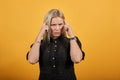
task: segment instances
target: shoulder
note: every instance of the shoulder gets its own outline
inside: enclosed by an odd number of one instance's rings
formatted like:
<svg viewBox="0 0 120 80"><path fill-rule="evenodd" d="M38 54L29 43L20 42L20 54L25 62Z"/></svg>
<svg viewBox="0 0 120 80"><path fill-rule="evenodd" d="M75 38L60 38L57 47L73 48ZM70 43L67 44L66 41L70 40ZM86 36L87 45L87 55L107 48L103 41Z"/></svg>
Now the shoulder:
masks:
<svg viewBox="0 0 120 80"><path fill-rule="evenodd" d="M62 42L64 42L69 43L70 41L70 39L68 37L64 36L62 38Z"/></svg>

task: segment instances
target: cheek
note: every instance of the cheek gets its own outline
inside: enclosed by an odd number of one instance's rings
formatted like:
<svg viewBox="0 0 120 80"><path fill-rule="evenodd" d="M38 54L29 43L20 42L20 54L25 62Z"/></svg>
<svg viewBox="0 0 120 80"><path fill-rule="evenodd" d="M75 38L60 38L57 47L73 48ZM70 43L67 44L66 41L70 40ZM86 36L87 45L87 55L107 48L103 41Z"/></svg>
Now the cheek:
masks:
<svg viewBox="0 0 120 80"><path fill-rule="evenodd" d="M64 30L64 26L63 25L60 29L62 32Z"/></svg>
<svg viewBox="0 0 120 80"><path fill-rule="evenodd" d="M55 29L53 28L51 28L51 34L54 35Z"/></svg>
<svg viewBox="0 0 120 80"><path fill-rule="evenodd" d="M54 31L54 28L52 27L49 28L51 29L49 30Z"/></svg>

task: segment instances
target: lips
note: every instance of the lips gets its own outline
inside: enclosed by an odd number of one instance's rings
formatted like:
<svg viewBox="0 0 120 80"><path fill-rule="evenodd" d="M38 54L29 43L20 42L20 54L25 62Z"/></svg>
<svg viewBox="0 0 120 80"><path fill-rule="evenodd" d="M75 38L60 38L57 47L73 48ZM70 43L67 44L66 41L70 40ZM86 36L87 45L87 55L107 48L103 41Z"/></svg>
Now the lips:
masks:
<svg viewBox="0 0 120 80"><path fill-rule="evenodd" d="M59 34L61 32L54 32L55 34Z"/></svg>
<svg viewBox="0 0 120 80"><path fill-rule="evenodd" d="M60 32L54 32L54 34L60 34Z"/></svg>
<svg viewBox="0 0 120 80"><path fill-rule="evenodd" d="M53 35L57 35L56 36L60 35L60 32L54 32Z"/></svg>

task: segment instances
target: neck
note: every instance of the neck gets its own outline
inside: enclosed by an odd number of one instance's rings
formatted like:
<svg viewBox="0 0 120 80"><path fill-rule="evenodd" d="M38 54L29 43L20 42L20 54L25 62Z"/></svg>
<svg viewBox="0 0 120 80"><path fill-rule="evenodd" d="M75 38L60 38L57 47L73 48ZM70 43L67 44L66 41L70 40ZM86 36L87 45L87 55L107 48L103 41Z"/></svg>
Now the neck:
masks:
<svg viewBox="0 0 120 80"><path fill-rule="evenodd" d="M57 39L59 37L52 37L53 39Z"/></svg>

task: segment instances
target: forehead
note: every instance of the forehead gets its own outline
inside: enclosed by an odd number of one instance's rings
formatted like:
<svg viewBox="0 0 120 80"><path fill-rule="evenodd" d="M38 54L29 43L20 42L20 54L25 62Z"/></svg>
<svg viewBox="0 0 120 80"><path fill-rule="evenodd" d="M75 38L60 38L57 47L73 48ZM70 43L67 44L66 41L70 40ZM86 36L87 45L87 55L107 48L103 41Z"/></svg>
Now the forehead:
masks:
<svg viewBox="0 0 120 80"><path fill-rule="evenodd" d="M54 19L53 17L51 23L63 23L63 19L60 17L55 17Z"/></svg>

